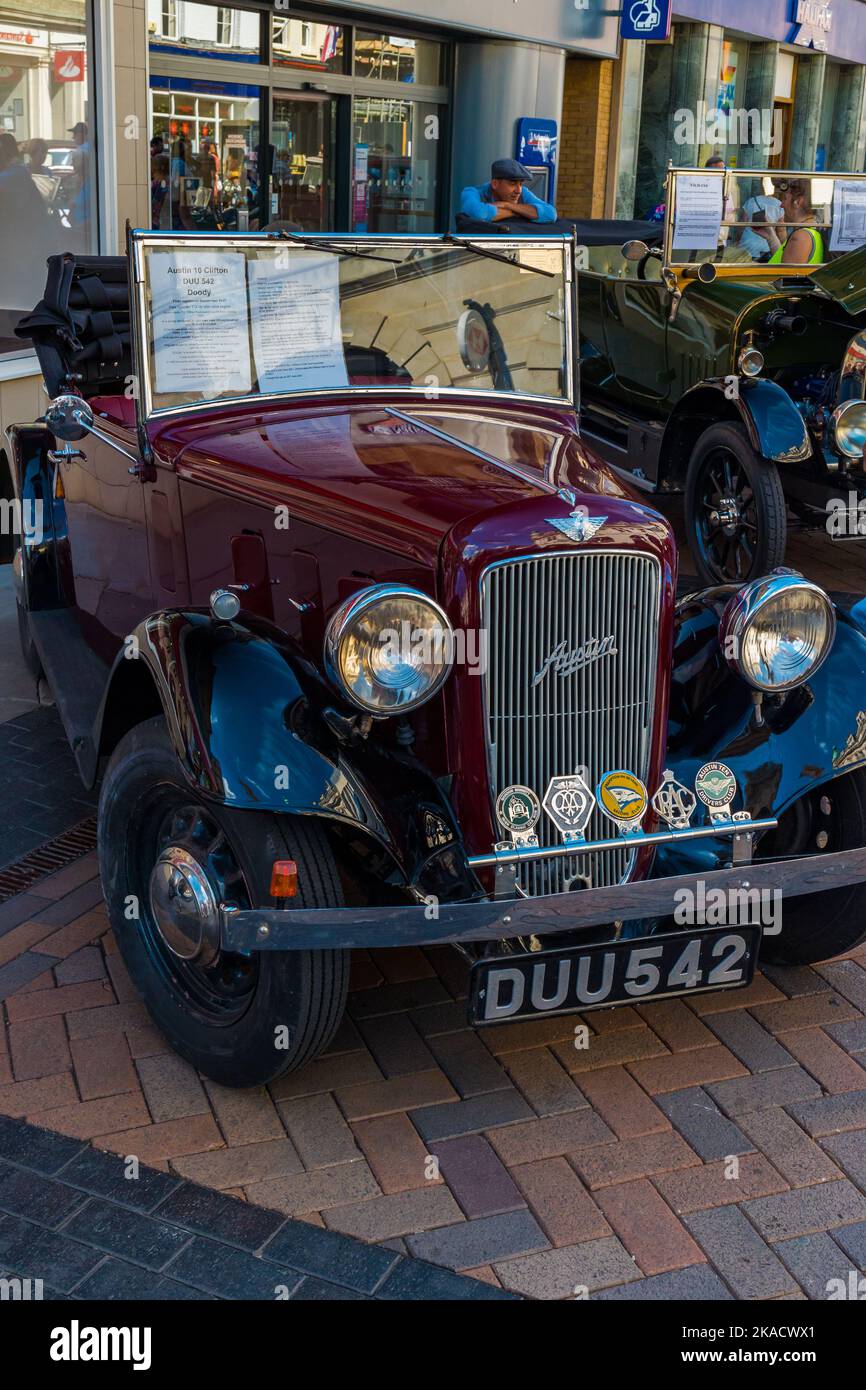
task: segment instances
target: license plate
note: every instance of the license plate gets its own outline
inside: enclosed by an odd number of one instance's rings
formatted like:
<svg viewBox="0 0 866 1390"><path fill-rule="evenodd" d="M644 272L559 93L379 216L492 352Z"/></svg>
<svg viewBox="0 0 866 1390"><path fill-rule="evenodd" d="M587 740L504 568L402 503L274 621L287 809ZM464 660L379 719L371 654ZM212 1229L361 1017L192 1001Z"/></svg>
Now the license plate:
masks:
<svg viewBox="0 0 866 1390"><path fill-rule="evenodd" d="M600 1007L748 986L753 976L763 929L754 924L733 930L707 929L514 955L490 957L475 963L470 974L469 1021L479 1026L524 1018L584 1011Z"/></svg>

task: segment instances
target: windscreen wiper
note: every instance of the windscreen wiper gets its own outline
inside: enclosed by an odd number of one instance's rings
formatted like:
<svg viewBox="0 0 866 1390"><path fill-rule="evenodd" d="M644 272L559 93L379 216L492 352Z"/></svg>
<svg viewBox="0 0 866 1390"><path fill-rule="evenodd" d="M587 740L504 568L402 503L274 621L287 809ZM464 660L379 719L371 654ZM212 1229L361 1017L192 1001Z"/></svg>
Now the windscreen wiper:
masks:
<svg viewBox="0 0 866 1390"><path fill-rule="evenodd" d="M483 248L471 241L447 233L443 239L447 243L470 250L480 256L495 260L550 278L557 278L557 273L543 269L539 267L514 261L509 256L485 247Z"/></svg>
<svg viewBox="0 0 866 1390"><path fill-rule="evenodd" d="M392 265L402 265L403 261L381 256L375 254L342 247L337 244L306 236L281 229L277 232L267 233L268 236L282 238L299 245L312 249L320 249L331 253L349 257L371 259Z"/></svg>

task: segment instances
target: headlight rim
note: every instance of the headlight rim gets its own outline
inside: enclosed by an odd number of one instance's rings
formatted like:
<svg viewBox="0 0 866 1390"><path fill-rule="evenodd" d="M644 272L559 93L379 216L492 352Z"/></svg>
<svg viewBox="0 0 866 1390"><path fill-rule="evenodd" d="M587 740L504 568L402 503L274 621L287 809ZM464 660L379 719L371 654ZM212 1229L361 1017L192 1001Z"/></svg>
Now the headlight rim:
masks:
<svg viewBox="0 0 866 1390"><path fill-rule="evenodd" d="M327 623L324 638L324 667L329 681L345 701L364 714L379 718L397 717L412 712L427 703L438 694L451 672L453 665L454 633L453 627L445 611L437 601L414 586L396 583L380 583L365 587L342 601L332 613ZM429 607L444 630L450 635L452 658L444 663L439 674L425 693L410 702L391 709L371 704L357 696L345 682L340 671L339 656L340 644L350 625L365 610L382 599L408 597Z"/></svg>
<svg viewBox="0 0 866 1390"><path fill-rule="evenodd" d="M831 420L833 440L838 452L847 459L863 461L865 449L861 448L854 452L846 448L840 438L839 427L848 413L853 409L866 410L866 399L852 399L837 406L832 413Z"/></svg>
<svg viewBox="0 0 866 1390"><path fill-rule="evenodd" d="M737 362L738 372L749 380L753 380L760 376L765 366L765 358L763 353L757 348L752 345L747 345L742 347L738 355ZM747 370L746 361L753 363L754 370Z"/></svg>
<svg viewBox="0 0 866 1390"><path fill-rule="evenodd" d="M834 645L837 625L836 608L826 591L819 585L793 570L777 569L770 574L751 581L730 597L722 613L718 636L720 649L728 667L753 689L762 694L784 694L803 685L813 678L830 655ZM749 625L766 605L781 594L795 589L816 594L824 601L828 617L828 637L819 660L803 675L788 681L769 684L756 681L745 668L739 656L728 654L726 650L730 636L736 637L740 650Z"/></svg>

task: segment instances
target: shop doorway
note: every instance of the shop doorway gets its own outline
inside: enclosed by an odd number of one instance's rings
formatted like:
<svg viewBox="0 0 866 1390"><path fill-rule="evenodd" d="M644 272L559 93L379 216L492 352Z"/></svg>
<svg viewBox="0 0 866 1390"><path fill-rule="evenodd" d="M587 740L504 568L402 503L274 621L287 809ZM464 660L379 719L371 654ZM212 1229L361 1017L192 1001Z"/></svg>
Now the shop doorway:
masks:
<svg viewBox="0 0 866 1390"><path fill-rule="evenodd" d="M292 223L305 231L316 232L330 230L335 226L337 113L338 99L330 94L275 92L273 96L271 128L271 175L269 195L269 220Z"/></svg>

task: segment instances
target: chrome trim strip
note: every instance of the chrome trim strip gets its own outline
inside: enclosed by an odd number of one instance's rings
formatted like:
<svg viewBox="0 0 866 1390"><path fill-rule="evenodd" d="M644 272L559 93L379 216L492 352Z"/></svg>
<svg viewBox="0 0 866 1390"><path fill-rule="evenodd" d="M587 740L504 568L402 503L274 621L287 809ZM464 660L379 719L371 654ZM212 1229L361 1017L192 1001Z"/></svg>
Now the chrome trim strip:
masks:
<svg viewBox="0 0 866 1390"><path fill-rule="evenodd" d="M577 844L564 844L529 847L516 846L504 851L494 851L487 854L468 856L466 861L472 868L491 867L501 864L573 856L576 852L587 854L626 846L634 850L646 845L668 844L682 841L761 832L777 828L778 822L774 817L748 821L712 824L684 829L653 832L644 832L626 837L620 836Z"/></svg>

